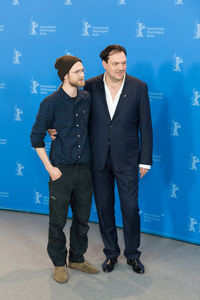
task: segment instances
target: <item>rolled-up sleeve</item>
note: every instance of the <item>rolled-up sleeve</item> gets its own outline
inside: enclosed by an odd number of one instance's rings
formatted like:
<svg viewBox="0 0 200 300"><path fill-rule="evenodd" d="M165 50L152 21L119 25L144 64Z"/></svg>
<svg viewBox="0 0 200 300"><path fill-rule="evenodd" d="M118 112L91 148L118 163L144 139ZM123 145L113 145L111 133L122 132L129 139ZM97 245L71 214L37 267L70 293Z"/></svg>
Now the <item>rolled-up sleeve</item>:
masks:
<svg viewBox="0 0 200 300"><path fill-rule="evenodd" d="M45 147L44 139L46 135L47 130L52 127L51 126L53 121L53 103L46 100L44 100L40 105L39 111L36 117L36 120L32 128L31 135L31 137L30 135L32 147L36 148L40 148Z"/></svg>

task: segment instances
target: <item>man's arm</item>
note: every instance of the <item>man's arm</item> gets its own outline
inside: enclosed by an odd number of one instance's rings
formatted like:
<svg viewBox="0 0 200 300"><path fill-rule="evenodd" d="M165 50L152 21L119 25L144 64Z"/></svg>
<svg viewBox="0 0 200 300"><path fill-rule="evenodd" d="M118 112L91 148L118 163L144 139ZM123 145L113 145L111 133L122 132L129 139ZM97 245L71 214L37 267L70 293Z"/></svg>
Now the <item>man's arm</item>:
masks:
<svg viewBox="0 0 200 300"><path fill-rule="evenodd" d="M61 172L58 168L53 166L49 160L49 159L46 152L45 148L36 148L36 151L37 153L44 165L51 178L53 181L59 178L59 176L60 178L62 174Z"/></svg>
<svg viewBox="0 0 200 300"><path fill-rule="evenodd" d="M152 165L152 157L153 139L152 126L151 119L150 104L149 105L148 89L146 83L142 90L140 98L139 116L140 130L140 136L141 144L140 157L139 164L146 165ZM145 166L140 166L143 167Z"/></svg>
<svg viewBox="0 0 200 300"><path fill-rule="evenodd" d="M47 129L51 127L52 122L53 118L53 106L45 100L41 103L39 111L37 115L35 124L33 126L31 134L31 141L32 145L36 150L37 153L44 165L52 180L55 180L59 178L62 174L60 170L56 167L53 166L49 160L45 149L44 138L46 134Z"/></svg>
<svg viewBox="0 0 200 300"><path fill-rule="evenodd" d="M32 128L31 135L31 141L32 147L36 148L40 148L45 147L44 138L46 136L46 132L49 127L50 129L52 124L53 118L53 104L48 102L50 101L44 100L43 101L40 105L39 111L36 117L36 120Z"/></svg>

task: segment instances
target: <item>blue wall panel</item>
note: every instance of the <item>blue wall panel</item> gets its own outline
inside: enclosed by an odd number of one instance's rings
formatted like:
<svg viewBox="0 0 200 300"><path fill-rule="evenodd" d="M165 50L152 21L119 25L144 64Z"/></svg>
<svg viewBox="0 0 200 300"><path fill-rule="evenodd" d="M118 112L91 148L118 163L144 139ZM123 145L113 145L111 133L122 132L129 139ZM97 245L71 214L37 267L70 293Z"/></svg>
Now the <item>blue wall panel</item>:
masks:
<svg viewBox="0 0 200 300"><path fill-rule="evenodd" d="M98 1L64 0L50 1L28 0L2 0L0 6L0 130L0 149L1 161L0 188L0 208L44 213L48 214L48 175L30 144L29 136L40 102L57 88L60 83L54 68L56 58L65 54L71 54L82 58L86 71L86 79L104 72L98 54L109 44L120 43L128 49L128 73L143 80L148 83L154 132L154 163L152 169L140 182L139 195L142 231L148 232L200 244L200 190L199 186L200 160L200 58L200 2L196 0L104 0ZM116 208L117 224L122 227L122 222L118 194L116 190ZM90 220L97 221L96 209L93 201ZM50 141L47 137L46 149L49 150Z"/></svg>

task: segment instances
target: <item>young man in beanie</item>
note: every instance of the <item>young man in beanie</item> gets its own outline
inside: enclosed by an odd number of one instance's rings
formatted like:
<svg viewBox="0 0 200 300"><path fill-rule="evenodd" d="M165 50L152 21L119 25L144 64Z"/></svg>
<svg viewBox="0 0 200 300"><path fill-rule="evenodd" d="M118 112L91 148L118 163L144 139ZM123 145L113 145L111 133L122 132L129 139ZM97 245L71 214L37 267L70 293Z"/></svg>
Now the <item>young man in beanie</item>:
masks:
<svg viewBox="0 0 200 300"><path fill-rule="evenodd" d="M42 102L31 133L31 142L41 160L50 176L49 187L49 231L47 251L55 267L53 275L54 279L58 282L66 282L68 278L66 266L67 251L66 246L66 238L63 230L66 223L69 203L72 209L73 217L70 232L69 267L88 273L98 273L97 269L86 261L83 256L87 249L88 245L87 233L89 229L88 223L90 212L92 196L92 182L90 168L91 155L90 150L88 132L88 122L91 100L88 93L77 88L84 86L84 71L82 63L80 59L69 55L65 55L56 60L55 67L58 71L58 75L63 83L55 92L45 98ZM45 150L44 138L48 128L55 128L57 131L57 138L51 143L50 160L48 157Z"/></svg>

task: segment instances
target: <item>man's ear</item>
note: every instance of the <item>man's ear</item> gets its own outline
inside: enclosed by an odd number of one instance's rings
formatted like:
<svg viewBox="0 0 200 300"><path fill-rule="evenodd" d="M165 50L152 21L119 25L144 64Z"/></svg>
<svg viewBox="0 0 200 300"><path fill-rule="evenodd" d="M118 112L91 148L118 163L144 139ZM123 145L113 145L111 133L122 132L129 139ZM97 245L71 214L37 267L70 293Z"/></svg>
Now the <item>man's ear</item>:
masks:
<svg viewBox="0 0 200 300"><path fill-rule="evenodd" d="M63 82L64 84L64 81L68 81L69 77L68 73L66 74L65 74Z"/></svg>
<svg viewBox="0 0 200 300"><path fill-rule="evenodd" d="M106 60L105 62L103 59L102 64L105 70L107 69L107 65Z"/></svg>

